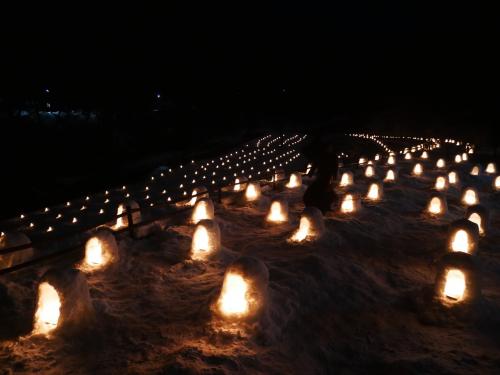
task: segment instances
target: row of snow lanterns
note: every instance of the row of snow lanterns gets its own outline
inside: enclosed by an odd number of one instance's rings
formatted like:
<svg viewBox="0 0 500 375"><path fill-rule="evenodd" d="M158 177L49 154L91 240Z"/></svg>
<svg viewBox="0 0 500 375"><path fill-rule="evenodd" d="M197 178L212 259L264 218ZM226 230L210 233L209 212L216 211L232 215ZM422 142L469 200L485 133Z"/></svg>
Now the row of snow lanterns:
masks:
<svg viewBox="0 0 500 375"><path fill-rule="evenodd" d="M277 167L281 167L290 163L300 156L300 153L292 154L295 150L291 149L276 157L269 159L270 165L274 161L278 161L279 159L288 158L281 163ZM306 135L300 137L296 135L284 139L285 135L274 138L268 143L268 147L284 137L283 145L287 144L289 141L294 145L300 142L306 138ZM250 153L247 154L244 148L241 149L220 158L228 163L230 158L234 156L235 157L239 154L239 159L248 157ZM104 204L111 202L108 197L110 193L106 189ZM257 141L257 147L259 147L259 143L271 137L271 134L262 138ZM277 149L275 148L262 153L265 155L273 154ZM130 193L126 191L126 187L124 185L122 188L127 199L130 198ZM72 215L71 224L78 224L78 218ZM46 232L52 232L56 229L51 225L46 228ZM105 212L104 208L98 208L98 215L103 215ZM31 222L27 228L31 229L35 228L35 223ZM64 216L60 213L56 216L56 220L60 219ZM83 205L80 210L81 211L87 210L87 206ZM146 185L144 191L148 192L150 189L148 185ZM43 213L49 213L50 209L46 207ZM26 216L23 214L20 215L21 220L24 220ZM70 207L71 203L67 201L65 207ZM143 199L148 200L151 198L149 194ZM91 197L87 196L84 200L89 201ZM193 176L195 176L199 173L196 169ZM180 189L184 188L184 184L180 184ZM162 190L162 195L166 194L166 190ZM221 182L226 181L226 177L222 178ZM151 175L151 180L154 181L155 177ZM239 166L239 162L235 162L235 166ZM276 169L276 165L272 165L272 169ZM260 175L262 171L259 171L255 174ZM186 179L189 177L185 173L184 178ZM194 178L191 183L197 183ZM179 169L183 169L183 165L180 165ZM171 201L171 197L168 197L167 201ZM271 168L267 168L266 171L269 172ZM206 167L202 165L201 167L206 170ZM230 170L232 165L227 165ZM155 206L152 202L148 205ZM212 160L212 164L214 164L216 160ZM215 180L212 180L212 184L215 184ZM266 165L267 160L262 163ZM168 170L172 173L172 168ZM245 173L245 169L240 172ZM186 190L183 195L187 195ZM226 163L223 161L222 166ZM266 150L265 146L262 150ZM245 159L242 163L246 163ZM251 171L255 168L251 167ZM216 175L214 171L212 175ZM253 177L249 174L249 178ZM233 174L236 178L236 173ZM120 211L120 206L117 210ZM256 153L258 149L253 152ZM210 166L210 163L206 164ZM217 163L217 169L219 166ZM161 173L162 177L163 173Z"/></svg>

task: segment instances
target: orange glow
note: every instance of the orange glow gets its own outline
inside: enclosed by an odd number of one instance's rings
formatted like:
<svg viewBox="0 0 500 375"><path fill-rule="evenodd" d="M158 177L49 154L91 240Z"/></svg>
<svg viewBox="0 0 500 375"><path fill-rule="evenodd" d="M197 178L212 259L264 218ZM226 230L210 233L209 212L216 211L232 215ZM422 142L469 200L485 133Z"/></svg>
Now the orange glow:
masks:
<svg viewBox="0 0 500 375"><path fill-rule="evenodd" d="M48 334L57 327L60 316L61 301L60 300L59 295L55 288L47 282L44 282L39 285L38 294L38 300L37 309L35 315L34 334L42 334L46 335Z"/></svg>
<svg viewBox="0 0 500 375"><path fill-rule="evenodd" d="M457 154L455 157L454 161L456 162L454 163L460 163L462 162L462 158L461 155Z"/></svg>
<svg viewBox="0 0 500 375"><path fill-rule="evenodd" d="M238 178L236 178L235 181L234 187L234 191L240 191L241 189L240 179Z"/></svg>
<svg viewBox="0 0 500 375"><path fill-rule="evenodd" d="M492 174L496 173L496 165L494 163L490 163L487 165L486 172L486 173L491 174Z"/></svg>
<svg viewBox="0 0 500 375"><path fill-rule="evenodd" d="M249 201L254 201L260 198L260 192L258 188L255 183L249 183L245 191L245 196L248 202Z"/></svg>
<svg viewBox="0 0 500 375"><path fill-rule="evenodd" d="M472 189L467 189L464 194L462 200L463 203L467 205L474 205L479 203L478 198L476 192Z"/></svg>
<svg viewBox="0 0 500 375"><path fill-rule="evenodd" d="M349 186L353 184L353 178L351 174L347 172L344 172L342 175L341 179L340 184L341 187L345 187Z"/></svg>
<svg viewBox="0 0 500 375"><path fill-rule="evenodd" d="M481 216L477 213L472 213L468 218L468 220L478 225L479 231L480 234L483 235L485 231L484 232L484 228L482 224L482 220Z"/></svg>
<svg viewBox="0 0 500 375"><path fill-rule="evenodd" d="M365 170L365 176L368 177L373 177L375 173L374 170L373 166L369 165Z"/></svg>
<svg viewBox="0 0 500 375"><path fill-rule="evenodd" d="M234 273L229 273L225 276L221 293L217 305L220 312L227 317L243 317L247 315L250 307L249 296L249 286L247 281L242 277L244 276Z"/></svg>
<svg viewBox="0 0 500 375"><path fill-rule="evenodd" d="M193 209L192 216L192 222L196 224L201 220L206 219L213 219L212 215L209 212L208 205L207 201L203 200L199 200L201 201L198 201Z"/></svg>
<svg viewBox="0 0 500 375"><path fill-rule="evenodd" d="M104 259L102 245L101 241L96 237L92 237L87 241L85 251L85 261L86 265L93 268L101 266L104 264Z"/></svg>
<svg viewBox="0 0 500 375"><path fill-rule="evenodd" d="M368 199L372 201L378 201L380 198L380 188L378 184L376 183L372 183L369 188L367 195L367 199Z"/></svg>
<svg viewBox="0 0 500 375"><path fill-rule="evenodd" d="M440 191L445 189L446 187L446 178L442 176L438 176L436 180L435 187L435 189Z"/></svg>
<svg viewBox="0 0 500 375"><path fill-rule="evenodd" d="M422 155L421 156L422 159L428 159L428 155L427 151L423 151Z"/></svg>
<svg viewBox="0 0 500 375"><path fill-rule="evenodd" d="M470 242L468 233L464 230L462 229L458 229L453 236L453 239L451 245L452 251L457 252L462 252L469 253L471 245Z"/></svg>
<svg viewBox="0 0 500 375"><path fill-rule="evenodd" d="M449 184L453 184L453 185L458 183L458 176L456 172L455 171L451 171L450 173L449 171L448 178Z"/></svg>
<svg viewBox="0 0 500 375"><path fill-rule="evenodd" d="M300 220L299 229L295 232L291 238L291 240L297 242L301 242L305 240L306 238L310 233L311 224L309 219L306 217L302 216Z"/></svg>
<svg viewBox="0 0 500 375"><path fill-rule="evenodd" d="M437 168L444 168L446 165L446 163L444 159L440 158L440 160L439 158L436 164Z"/></svg>
<svg viewBox="0 0 500 375"><path fill-rule="evenodd" d="M114 227L115 229L119 229L126 226L125 223L125 219L127 219L123 216L117 218L116 223ZM120 215L124 213L125 212L125 208L123 204L120 204L118 207L117 211L117 215Z"/></svg>
<svg viewBox="0 0 500 375"><path fill-rule="evenodd" d="M395 174L393 170L391 169L390 168L387 172L386 176L384 180L384 181L388 182L395 181Z"/></svg>
<svg viewBox="0 0 500 375"><path fill-rule="evenodd" d="M289 188L293 188L300 187L301 185L300 177L297 174L293 173L290 176L288 184L286 186Z"/></svg>
<svg viewBox="0 0 500 375"><path fill-rule="evenodd" d="M394 165L396 161L394 156L392 155L391 154L388 158L387 164L388 163L390 165Z"/></svg>
<svg viewBox="0 0 500 375"><path fill-rule="evenodd" d="M420 163L416 163L413 169L413 174L416 176L421 176L423 172L423 168L421 164Z"/></svg>
<svg viewBox="0 0 500 375"><path fill-rule="evenodd" d="M440 199L437 197L433 197L430 202L428 208L428 212L432 214L437 215L441 213L442 211L442 204L441 199Z"/></svg>
<svg viewBox="0 0 500 375"><path fill-rule="evenodd" d="M267 217L267 220L271 222L282 222L287 221L287 218L282 209L282 205L281 202L277 201L273 201L270 207L270 211Z"/></svg>
<svg viewBox="0 0 500 375"><path fill-rule="evenodd" d="M474 166L471 171L470 174L474 176L478 176L479 174L479 168L478 166Z"/></svg>
<svg viewBox="0 0 500 375"><path fill-rule="evenodd" d="M412 157L411 153L406 153L405 156L405 160L411 160L412 158Z"/></svg>
<svg viewBox="0 0 500 375"><path fill-rule="evenodd" d="M197 226L193 236L192 243L192 259L204 259L207 253L211 251L209 243L209 234L207 229L202 225Z"/></svg>
<svg viewBox="0 0 500 375"><path fill-rule="evenodd" d="M497 176L494 181L494 186L496 190L500 190L500 176Z"/></svg>
<svg viewBox="0 0 500 375"><path fill-rule="evenodd" d="M354 200L354 198L352 194L347 194L344 198L341 205L341 212L346 213L351 213L355 211Z"/></svg>
<svg viewBox="0 0 500 375"><path fill-rule="evenodd" d="M461 300L463 298L465 290L465 276L463 272L456 269L452 269L447 272L443 294L447 298L457 301Z"/></svg>

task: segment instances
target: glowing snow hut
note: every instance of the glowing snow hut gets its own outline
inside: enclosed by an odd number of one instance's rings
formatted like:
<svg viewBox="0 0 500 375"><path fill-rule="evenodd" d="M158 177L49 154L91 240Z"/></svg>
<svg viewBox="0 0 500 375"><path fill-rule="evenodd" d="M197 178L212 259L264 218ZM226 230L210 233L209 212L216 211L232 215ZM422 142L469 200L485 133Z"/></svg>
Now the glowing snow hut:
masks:
<svg viewBox="0 0 500 375"><path fill-rule="evenodd" d="M292 173L286 186L288 188L297 188L301 186L302 184L302 176L299 174L301 173Z"/></svg>
<svg viewBox="0 0 500 375"><path fill-rule="evenodd" d="M479 165L475 165L475 167L474 165L470 172L470 175L475 176L479 176L480 172L480 167Z"/></svg>
<svg viewBox="0 0 500 375"><path fill-rule="evenodd" d="M484 236L488 232L490 223L490 217L488 209L486 207L479 205L474 205L468 207L466 214L466 218L477 225L479 230L479 235Z"/></svg>
<svg viewBox="0 0 500 375"><path fill-rule="evenodd" d="M396 178L396 172L392 169L388 169L386 175L384 179L384 182L390 183L395 182Z"/></svg>
<svg viewBox="0 0 500 375"><path fill-rule="evenodd" d="M348 192L343 196L340 208L341 213L348 214L350 214L358 211L361 207L361 200L358 194L357 194L353 192Z"/></svg>
<svg viewBox="0 0 500 375"><path fill-rule="evenodd" d="M423 172L423 167L421 163L416 163L413 168L412 173L415 176L421 176Z"/></svg>
<svg viewBox="0 0 500 375"><path fill-rule="evenodd" d="M475 205L479 203L479 196L477 190L471 187L468 187L463 190L462 196L461 200L464 205L469 206Z"/></svg>
<svg viewBox="0 0 500 375"><path fill-rule="evenodd" d="M448 241L449 250L453 252L462 252L470 254L474 254L477 250L479 239L479 229L478 225L466 219L461 219L455 221L450 224L449 231L449 243Z"/></svg>
<svg viewBox="0 0 500 375"><path fill-rule="evenodd" d="M445 168L446 164L445 160L442 158L440 158L436 163L436 167L440 169Z"/></svg>
<svg viewBox="0 0 500 375"><path fill-rule="evenodd" d="M446 214L447 210L447 202L445 197L441 195L437 194L432 194L430 199L429 200L426 211L429 215L434 216L440 216Z"/></svg>
<svg viewBox="0 0 500 375"><path fill-rule="evenodd" d="M200 186L193 189L192 193L192 197L189 202L189 205L194 206L199 199L206 198L208 197L208 192L207 188L203 186Z"/></svg>
<svg viewBox="0 0 500 375"><path fill-rule="evenodd" d="M225 273L221 291L219 296L212 308L216 315L225 320L233 322L251 322L257 320L265 310L268 298L269 271L263 262L253 257L244 256L233 262L227 269Z"/></svg>
<svg viewBox="0 0 500 375"><path fill-rule="evenodd" d="M341 177L340 184L339 182L340 187L347 187L352 185L353 183L353 173L349 171L347 171L343 173Z"/></svg>
<svg viewBox="0 0 500 375"><path fill-rule="evenodd" d="M128 227L128 218L126 214L128 206L132 211L132 219L135 224L141 222L141 213L139 204L133 200L128 200L125 202L118 205L117 211L117 215L125 214L125 215L118 217L115 224L112 228L116 230L121 228Z"/></svg>
<svg viewBox="0 0 500 375"><path fill-rule="evenodd" d="M107 228L102 227L97 229L87 241L85 245L85 255L83 263L81 267L83 271L92 271L104 268L117 261L119 257L118 247L113 233Z"/></svg>
<svg viewBox="0 0 500 375"><path fill-rule="evenodd" d="M261 187L259 182L251 182L249 183L248 183L246 188L245 191L245 197L247 201L252 202L258 200L261 196Z"/></svg>
<svg viewBox="0 0 500 375"><path fill-rule="evenodd" d="M449 253L442 258L438 265L438 270L435 282L435 298L444 305L450 307L461 304L474 302L478 301L481 296L480 281L478 270L473 257L465 253Z"/></svg>
<svg viewBox="0 0 500 375"><path fill-rule="evenodd" d="M218 253L220 249L220 230L218 224L213 220L204 219L198 222L195 228L192 240L191 249L191 258L195 260L206 260L212 257Z"/></svg>
<svg viewBox="0 0 500 375"><path fill-rule="evenodd" d="M85 276L81 271L74 269L59 269L48 271L41 279L39 284L37 296L37 305L34 317L34 321L33 334L38 334L49 335L57 331L62 330L66 331L84 329L89 323L93 316L93 309Z"/></svg>
<svg viewBox="0 0 500 375"><path fill-rule="evenodd" d="M488 163L487 167L485 171L488 174L495 174L496 172L496 167L495 163Z"/></svg>
<svg viewBox="0 0 500 375"><path fill-rule="evenodd" d="M197 201L193 209L191 217L191 223L197 224L201 220L207 219L212 220L214 219L214 206L212 200L208 198L202 198Z"/></svg>
<svg viewBox="0 0 500 375"><path fill-rule="evenodd" d="M288 204L286 200L280 199L273 199L270 206L269 211L266 217L267 222L282 223L288 221Z"/></svg>
<svg viewBox="0 0 500 375"><path fill-rule="evenodd" d="M248 180L246 177L242 176L240 177L235 178L233 189L233 191L235 191L236 192L245 190L247 186L247 182Z"/></svg>
<svg viewBox="0 0 500 375"><path fill-rule="evenodd" d="M436 179L434 187L436 191L443 191L447 189L448 187L448 179L444 176L437 176Z"/></svg>
<svg viewBox="0 0 500 375"><path fill-rule="evenodd" d="M296 242L302 242L307 240L311 240L315 239L319 237L323 234L325 229L323 216L321 212L318 208L314 207L306 207L303 212L300 219L299 228L295 231L289 241Z"/></svg>
<svg viewBox="0 0 500 375"><path fill-rule="evenodd" d="M375 175L375 171L373 166L372 165L368 165L365 170L365 177L374 177Z"/></svg>
<svg viewBox="0 0 500 375"><path fill-rule="evenodd" d="M448 174L448 181L449 185L457 186L459 184L459 180L458 173L455 171L450 171Z"/></svg>
<svg viewBox="0 0 500 375"><path fill-rule="evenodd" d="M366 195L366 199L372 202L374 202L378 201L382 198L383 192L383 185L378 182L374 182L369 185L368 191Z"/></svg>

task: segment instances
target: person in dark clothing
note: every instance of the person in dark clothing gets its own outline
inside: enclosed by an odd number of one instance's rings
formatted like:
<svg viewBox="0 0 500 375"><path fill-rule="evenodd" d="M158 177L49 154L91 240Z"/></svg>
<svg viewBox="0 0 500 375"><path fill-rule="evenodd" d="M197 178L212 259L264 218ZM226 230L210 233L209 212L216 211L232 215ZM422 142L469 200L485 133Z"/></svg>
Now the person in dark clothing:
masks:
<svg viewBox="0 0 500 375"><path fill-rule="evenodd" d="M321 210L323 214L330 210L332 205L337 203L338 198L334 190L333 183L337 176L338 170L338 158L336 150L332 144L324 144L320 139L316 138L307 148L302 151L312 165L311 172L317 171L316 178L313 182L307 189L303 197L303 201L306 207L315 207Z"/></svg>

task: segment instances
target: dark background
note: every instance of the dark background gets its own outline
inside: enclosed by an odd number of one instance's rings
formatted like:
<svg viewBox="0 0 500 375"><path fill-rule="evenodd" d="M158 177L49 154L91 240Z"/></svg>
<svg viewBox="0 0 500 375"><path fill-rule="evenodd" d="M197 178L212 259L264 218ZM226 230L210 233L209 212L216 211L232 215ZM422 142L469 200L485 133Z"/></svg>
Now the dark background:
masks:
<svg viewBox="0 0 500 375"><path fill-rule="evenodd" d="M3 186L9 191L2 197L3 217L140 177L159 163L169 163L223 149L265 132L286 130L339 133L362 130L392 134L451 136L464 137L493 150L498 146L495 133L498 116L499 60L497 56L499 28L495 11L473 4L444 3L434 4L345 2L340 5L330 2L269 2L263 6L240 2L231 5L168 2L156 7L124 2L115 7L70 4L65 6L25 5L3 11L1 20L2 44L0 97L0 119L2 131ZM41 111L49 100L53 110L79 110L96 116L94 121L58 119L47 123L34 116L19 118L19 111L27 107L34 113Z"/></svg>

